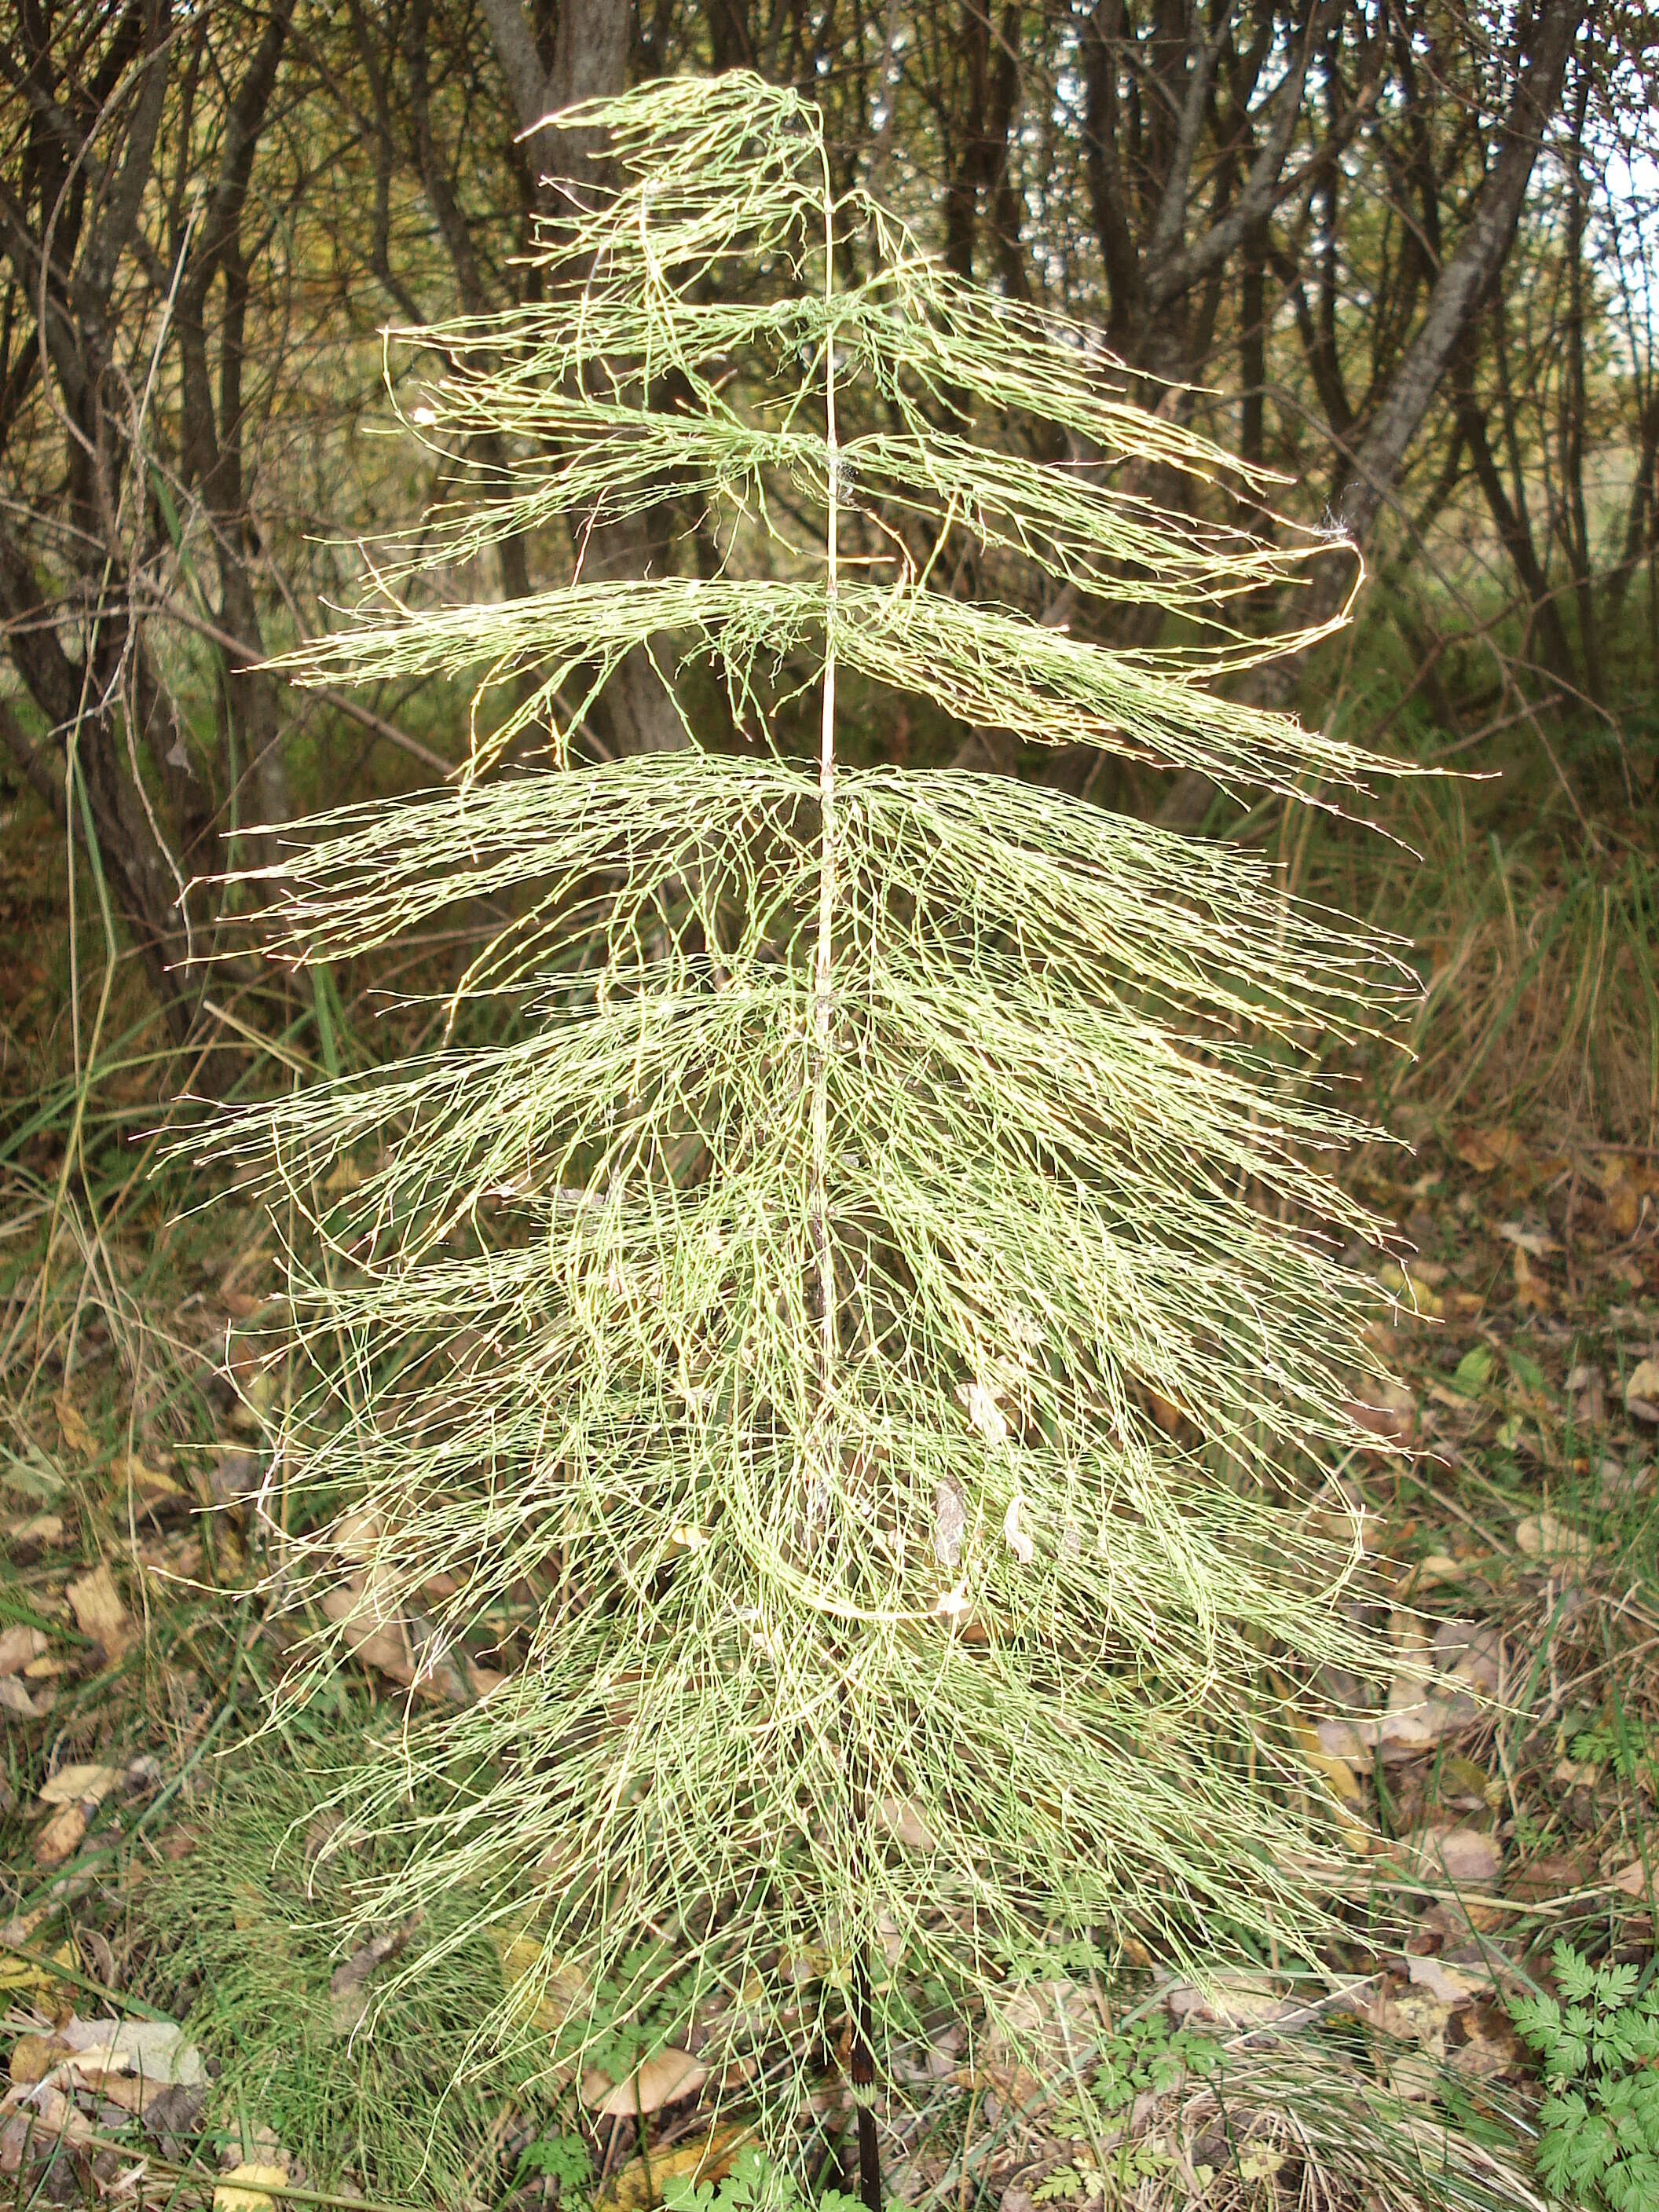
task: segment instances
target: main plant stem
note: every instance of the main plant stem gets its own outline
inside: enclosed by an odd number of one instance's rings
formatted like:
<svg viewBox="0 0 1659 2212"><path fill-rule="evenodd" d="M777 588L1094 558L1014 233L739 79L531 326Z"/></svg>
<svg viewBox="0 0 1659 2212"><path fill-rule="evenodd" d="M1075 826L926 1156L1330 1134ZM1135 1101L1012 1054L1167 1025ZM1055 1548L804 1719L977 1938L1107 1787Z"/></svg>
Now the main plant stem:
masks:
<svg viewBox="0 0 1659 2212"><path fill-rule="evenodd" d="M820 1449L825 1463L808 1479L823 1481L825 1508L830 1495L830 1471L836 1448L833 1403L836 1341L836 1301L833 1246L828 1219L829 1144L828 1083L833 1039L832 958L839 830L835 773L839 475L834 331L834 194L826 156L824 176L825 286L824 375L825 379L827 484L825 639L818 785L820 830L817 933L813 968L809 1216L817 1277ZM882 2212L879 2149L872 2105L874 2074L870 1954L867 1937L859 1937L854 1946L849 2022L849 2069L857 2109L860 2195L868 2212ZM867 1814L861 1771L851 1773L849 1806L856 1854L862 1845ZM849 1741L848 1755L856 1764L857 1753Z"/></svg>
<svg viewBox="0 0 1659 2212"><path fill-rule="evenodd" d="M834 1018L831 972L838 830L835 770L839 472L833 315L833 200L825 162L826 322L824 342L828 484L825 638L818 787L821 831L817 929L813 978L809 1215L817 1268L820 1409L828 1450L836 1348L835 1264L828 1222L828 1080Z"/></svg>

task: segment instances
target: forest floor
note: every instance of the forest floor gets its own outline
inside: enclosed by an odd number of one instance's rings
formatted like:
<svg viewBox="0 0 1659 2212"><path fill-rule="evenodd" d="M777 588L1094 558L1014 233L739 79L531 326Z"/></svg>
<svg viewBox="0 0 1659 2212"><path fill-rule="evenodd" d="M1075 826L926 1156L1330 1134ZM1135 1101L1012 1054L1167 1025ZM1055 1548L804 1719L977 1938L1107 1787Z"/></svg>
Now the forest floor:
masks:
<svg viewBox="0 0 1659 2212"><path fill-rule="evenodd" d="M1399 1680L1358 1723L1300 1697L1297 1723L1346 1814L1358 1873L1317 1974L1271 1958L1206 1993L1142 1972L1054 1980L1055 2066L1043 2080L945 2028L901 2054L884 2117L889 2191L916 2206L1030 2212L1034 2204L1537 2205L1562 2131L1538 2119L1543 2069L1512 2013L1562 1988L1606 2030L1638 2018L1638 1972L1651 1966L1659 1857L1659 1150L1554 1135L1469 1109L1423 1121L1414 1151L1375 1146L1349 1165L1360 1193L1416 1249L1385 1349L1398 1381L1363 1404L1376 1447L1335 1472L1366 1508L1371 1594L1401 1655ZM261 1413L283 1387L258 1334L278 1289L269 1231L234 1202L191 1212L188 1186L128 1134L98 1191L60 1172L68 1115L58 1106L0 1163L0 2008L10 2088L0 2106L0 2201L195 2203L256 2212L275 2203L578 2203L634 2212L696 2167L717 2179L742 2152L742 2116L639 2077L635 2117L596 2122L571 2092L536 2103L469 2088L439 2139L431 2115L456 2023L389 1998L375 2038L354 2033L407 1936L394 1931L343 1960L330 1952L302 1889L270 1874L274 1841L306 1814L288 1744L263 1768L229 1754L255 1728L290 1634L270 1612L252 1505ZM365 1651L319 1727L349 1729L401 1710L410 1677L395 1648ZM1578 2072L1587 2127L1649 2079L1640 2051L1605 2033ZM848 2112L830 2053L819 2118L831 2144ZM1589 2203L1617 2157L1605 2163L1555 2194ZM277 1795L249 1826L247 1773Z"/></svg>

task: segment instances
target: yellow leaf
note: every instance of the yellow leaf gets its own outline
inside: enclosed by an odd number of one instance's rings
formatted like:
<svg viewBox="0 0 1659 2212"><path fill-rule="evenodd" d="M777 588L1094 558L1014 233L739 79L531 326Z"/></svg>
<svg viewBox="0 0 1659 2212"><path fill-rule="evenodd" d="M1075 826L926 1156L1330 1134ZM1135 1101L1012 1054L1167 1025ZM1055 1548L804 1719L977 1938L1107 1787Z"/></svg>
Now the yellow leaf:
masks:
<svg viewBox="0 0 1659 2212"><path fill-rule="evenodd" d="M743 2124L728 2122L714 2126L669 2150L653 2154L648 2166L638 2157L616 2176L596 2199L595 2212L635 2212L660 2198L665 2184L682 2179L714 2182L724 2178L752 2130Z"/></svg>
<svg viewBox="0 0 1659 2212"><path fill-rule="evenodd" d="M133 1641L133 1628L106 1564L100 1563L90 1574L69 1583L65 1594L80 1629L102 1646L106 1656L112 1660L121 1656Z"/></svg>
<svg viewBox="0 0 1659 2212"><path fill-rule="evenodd" d="M289 2177L282 2166L243 2163L233 2168L214 2189L213 2212L275 2212L275 2203L270 2191L285 2189Z"/></svg>
<svg viewBox="0 0 1659 2212"><path fill-rule="evenodd" d="M1545 1279L1534 1271L1525 1248L1517 1243L1513 1249L1513 1271L1517 1304L1524 1309L1547 1312L1550 1303L1548 1285Z"/></svg>
<svg viewBox="0 0 1659 2212"><path fill-rule="evenodd" d="M137 1455L120 1454L113 1463L112 1471L117 1492L124 1494L129 1486L140 1509L150 1508L167 1500L187 1495L180 1485L167 1472L149 1466Z"/></svg>
<svg viewBox="0 0 1659 2212"><path fill-rule="evenodd" d="M65 1446L77 1454L88 1457L95 1457L99 1448L97 1439L88 1425L81 1412L66 1392L59 1391L54 1401L54 1410Z"/></svg>
<svg viewBox="0 0 1659 2212"><path fill-rule="evenodd" d="M498 1957L503 1984L509 1997L524 2008L519 2015L545 2033L556 2033L589 1996L586 1983L575 1970L556 1964L539 1990L532 1977L539 1978L544 1948L539 1938L526 1930L495 1925L488 1932Z"/></svg>
<svg viewBox="0 0 1659 2212"><path fill-rule="evenodd" d="M0 2000L8 2005L19 1997L61 1990L63 1984L43 1966L6 1948L0 1948ZM64 1942L52 1955L55 1963L78 1972L81 1962L72 1940Z"/></svg>
<svg viewBox="0 0 1659 2212"><path fill-rule="evenodd" d="M1634 1412L1637 1406L1650 1407L1659 1402L1659 1360L1644 1357L1631 1372L1625 1383L1625 1401L1627 1411ZM1638 1414L1637 1418L1651 1418Z"/></svg>
<svg viewBox="0 0 1659 2212"><path fill-rule="evenodd" d="M1336 1796L1346 1804L1355 1807L1364 1804L1364 1790L1358 1775L1347 1757L1327 1747L1316 1725L1297 1716L1291 1722L1305 1764L1325 1778Z"/></svg>
<svg viewBox="0 0 1659 2212"><path fill-rule="evenodd" d="M1238 2170L1241 2179L1248 2184L1273 2179L1287 2161L1285 2150L1265 2145L1249 2148L1240 2156Z"/></svg>
<svg viewBox="0 0 1659 2212"><path fill-rule="evenodd" d="M53 2037L30 2033L21 2034L9 2054L9 2074L13 2088L32 2088L46 2078L58 2063L62 2047Z"/></svg>

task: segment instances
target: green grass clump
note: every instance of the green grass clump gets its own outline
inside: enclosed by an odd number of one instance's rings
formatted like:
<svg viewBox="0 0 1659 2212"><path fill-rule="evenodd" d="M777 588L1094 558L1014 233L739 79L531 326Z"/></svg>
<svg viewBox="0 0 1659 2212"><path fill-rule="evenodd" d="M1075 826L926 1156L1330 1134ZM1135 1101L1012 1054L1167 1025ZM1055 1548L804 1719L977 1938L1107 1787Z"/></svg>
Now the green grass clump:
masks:
<svg viewBox="0 0 1659 2212"><path fill-rule="evenodd" d="M142 1889L141 1916L153 1943L143 1987L155 2000L181 2009L187 2035L222 2067L204 2119L232 2141L255 2144L265 2130L304 2170L307 2187L348 2189L392 2201L459 2206L486 2200L500 2180L500 2116L514 2104L528 2067L505 2056L484 2084L465 2067L479 2016L501 2001L501 1966L486 1934L471 1930L474 1901L460 1889L428 1901L414 1923L364 1916L363 1901L397 1873L398 1848L382 1833L343 1832L327 1802L343 1767L363 1755L361 1732L343 1730L318 1740L271 1736L228 1765L200 1838L186 1856L154 1868ZM360 1980L349 1969L378 1938L385 1958Z"/></svg>

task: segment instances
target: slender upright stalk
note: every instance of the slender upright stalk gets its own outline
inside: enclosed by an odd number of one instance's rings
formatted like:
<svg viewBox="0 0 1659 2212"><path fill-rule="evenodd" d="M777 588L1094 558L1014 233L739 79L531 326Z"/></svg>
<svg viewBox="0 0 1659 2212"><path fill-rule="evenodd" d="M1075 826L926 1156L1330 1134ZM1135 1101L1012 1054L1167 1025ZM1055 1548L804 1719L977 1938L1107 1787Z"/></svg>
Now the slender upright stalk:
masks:
<svg viewBox="0 0 1659 2212"><path fill-rule="evenodd" d="M828 494L825 545L825 639L818 785L820 819L817 932L813 979L809 1218L817 1267L821 1443L827 1505L830 1459L835 1449L832 1400L836 1342L835 1266L828 1220L828 1073L833 1033L832 963L838 831L835 769L839 477L834 320L834 194L826 153L824 166L825 311L824 360ZM857 2104L860 2195L868 2212L882 2212L879 2151L872 2097L874 2078L869 1944L861 1933L854 1941L849 2027L850 2074ZM861 1771L850 1775L850 1810L856 1853L862 1846L867 1798Z"/></svg>
<svg viewBox="0 0 1659 2212"><path fill-rule="evenodd" d="M825 300L824 358L828 495L825 547L825 656L823 676L821 741L819 765L820 842L817 934L813 971L810 1185L809 1212L817 1267L820 1336L818 1353L822 1419L828 1428L836 1342L834 1262L827 1218L828 1146L828 1071L833 1024L831 973L837 837L835 751L839 472L834 333L834 195L826 155L824 166Z"/></svg>

